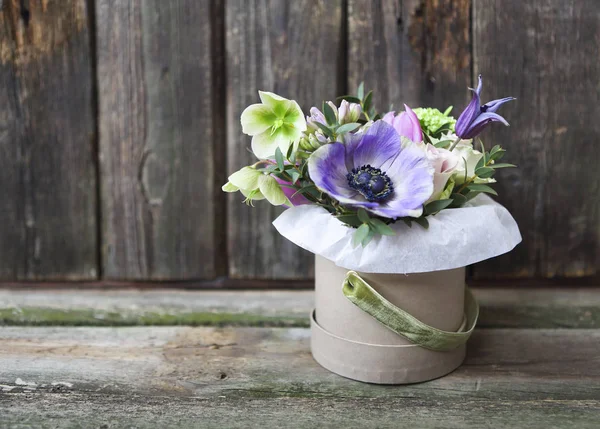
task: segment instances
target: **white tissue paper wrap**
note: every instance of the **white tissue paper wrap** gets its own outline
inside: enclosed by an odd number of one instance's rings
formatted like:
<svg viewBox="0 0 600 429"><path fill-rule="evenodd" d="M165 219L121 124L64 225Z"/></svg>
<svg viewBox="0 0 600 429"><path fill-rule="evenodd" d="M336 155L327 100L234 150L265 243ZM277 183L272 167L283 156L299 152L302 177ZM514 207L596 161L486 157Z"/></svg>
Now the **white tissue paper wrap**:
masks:
<svg viewBox="0 0 600 429"><path fill-rule="evenodd" d="M381 273L400 274L426 272L458 268L503 254L511 250L522 240L517 224L507 209L487 196L481 194L461 208L444 210L433 216L428 216L429 226L427 230L415 223L410 228L403 221L390 225L396 232L396 236L377 236L364 248L360 245L353 247L352 238L355 229L345 225L321 207L313 205L303 205L289 208L272 223L279 233L297 245L315 254L325 257L342 268L367 273Z"/></svg>

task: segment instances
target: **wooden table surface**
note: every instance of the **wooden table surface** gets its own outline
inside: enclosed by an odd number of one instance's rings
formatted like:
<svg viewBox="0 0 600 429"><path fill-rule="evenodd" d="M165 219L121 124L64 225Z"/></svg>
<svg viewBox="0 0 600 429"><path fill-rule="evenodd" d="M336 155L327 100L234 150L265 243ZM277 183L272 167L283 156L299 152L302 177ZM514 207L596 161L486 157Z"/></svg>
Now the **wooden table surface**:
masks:
<svg viewBox="0 0 600 429"><path fill-rule="evenodd" d="M588 289L476 289L482 308L480 324L469 343L468 356L463 366L446 377L425 383L403 386L381 386L360 383L331 374L313 361L309 348L308 313L312 305L313 292L131 291L65 291L0 290L0 370L0 428L120 428L124 427L325 428L600 428L600 290Z"/></svg>

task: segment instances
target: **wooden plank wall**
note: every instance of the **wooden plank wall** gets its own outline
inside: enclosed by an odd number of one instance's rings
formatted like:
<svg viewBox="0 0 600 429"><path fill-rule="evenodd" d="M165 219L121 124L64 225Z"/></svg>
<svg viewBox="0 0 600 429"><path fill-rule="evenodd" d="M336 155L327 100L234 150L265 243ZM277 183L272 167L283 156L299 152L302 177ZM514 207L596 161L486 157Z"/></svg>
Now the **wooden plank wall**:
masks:
<svg viewBox="0 0 600 429"><path fill-rule="evenodd" d="M98 90L99 156L100 162L102 262L105 277L131 279L171 279L208 278L216 276L216 250L215 218L218 208L210 204L217 184L214 159L215 148L220 149L224 144L215 138L213 120L219 109L214 109L212 57L211 3L207 0L139 0L135 1L97 0L95 4Z"/></svg>
<svg viewBox="0 0 600 429"><path fill-rule="evenodd" d="M280 238L268 222L280 212L266 204L246 208L237 195L223 195L219 190L228 173L251 161L248 137L241 134L239 115L247 105L257 102L257 89L271 90L299 101L304 110L355 88L361 80L376 93L378 108L427 105L443 108L453 104L457 115L470 100L468 90L478 73L484 74L483 100L512 95L519 99L504 109L512 127L497 127L485 134L486 141L503 144L509 151L507 159L521 168L501 171L500 198L518 220L525 241L511 254L472 267L475 278L532 278L597 276L600 263L600 152L597 148L600 59L600 3L589 0L320 0L63 0L5 0L0 2L0 210L0 280L114 280L311 279L312 256Z"/></svg>
<svg viewBox="0 0 600 429"><path fill-rule="evenodd" d="M85 0L67 0L50 3L46 0L32 0L25 2L12 0L3 2L0 14L0 191L0 280L66 279L95 279L98 275L96 148L93 94L93 75L88 4Z"/></svg>

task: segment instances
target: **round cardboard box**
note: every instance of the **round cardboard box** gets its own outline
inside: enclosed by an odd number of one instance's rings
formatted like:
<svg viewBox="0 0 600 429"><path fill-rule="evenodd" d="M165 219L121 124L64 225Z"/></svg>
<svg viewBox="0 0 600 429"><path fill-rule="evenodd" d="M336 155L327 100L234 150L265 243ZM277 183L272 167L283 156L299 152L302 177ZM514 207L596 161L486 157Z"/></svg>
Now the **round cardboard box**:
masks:
<svg viewBox="0 0 600 429"><path fill-rule="evenodd" d="M463 345L451 351L432 351L413 344L389 329L350 302L342 293L342 286L347 270L317 255L315 270L315 310L311 318L311 349L314 359L325 368L339 375L359 381L382 384L402 384L426 381L443 376L460 366L465 357L466 347ZM461 331L466 325L464 313L465 279L465 268L413 274L358 274L390 302L408 312L426 324L447 331Z"/></svg>

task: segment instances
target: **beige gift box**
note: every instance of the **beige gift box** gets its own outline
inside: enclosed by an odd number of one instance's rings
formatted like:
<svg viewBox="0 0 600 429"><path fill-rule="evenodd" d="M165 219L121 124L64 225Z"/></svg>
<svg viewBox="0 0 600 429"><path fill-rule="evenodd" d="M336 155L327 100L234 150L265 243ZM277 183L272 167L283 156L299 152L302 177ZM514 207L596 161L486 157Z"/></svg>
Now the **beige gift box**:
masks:
<svg viewBox="0 0 600 429"><path fill-rule="evenodd" d="M465 344L452 351L432 351L411 343L383 325L349 301L342 293L342 286L347 270L320 256L316 256L315 277L316 300L311 322L311 348L314 359L325 368L339 375L364 382L383 384L400 384L421 382L443 376L460 366L465 357ZM463 330L466 323L464 313L465 267L456 269L414 274L377 274L359 273L369 284L389 301L431 326L447 331Z"/></svg>
<svg viewBox="0 0 600 429"><path fill-rule="evenodd" d="M314 358L324 367L342 376L366 382L386 384L416 383L443 376L458 367L465 358L465 344L451 351L433 351L414 344L381 324L374 318L356 306L343 295L342 286L348 270L354 270L380 294L392 304L415 317L424 323L440 330L454 332L465 330L465 266L506 253L515 247L522 239L516 222L505 208L485 195L479 195L461 208L446 210L428 218L429 226L428 231L418 226L409 227L402 222L393 224L396 235L377 237L365 247L352 245L352 237L355 230L345 225L320 206L306 205L289 208L272 223L284 237L316 255L316 308L311 321L311 345Z"/></svg>

